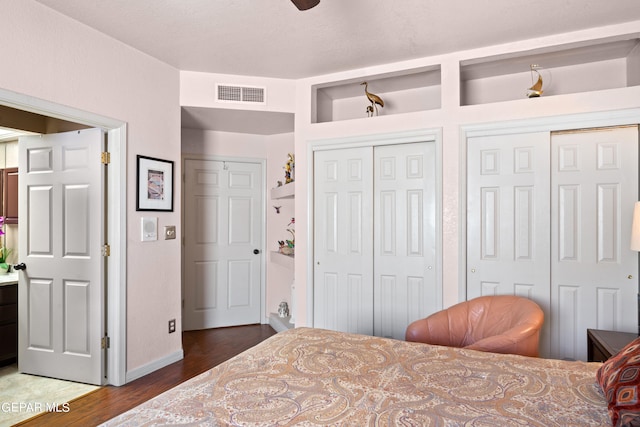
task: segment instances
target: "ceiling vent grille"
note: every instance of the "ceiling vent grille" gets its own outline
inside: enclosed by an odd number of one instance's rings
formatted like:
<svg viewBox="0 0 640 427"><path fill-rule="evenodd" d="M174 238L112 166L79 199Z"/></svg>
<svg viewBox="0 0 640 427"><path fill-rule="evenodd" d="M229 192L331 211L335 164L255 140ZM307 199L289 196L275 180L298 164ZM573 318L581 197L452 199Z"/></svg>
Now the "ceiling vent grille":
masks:
<svg viewBox="0 0 640 427"><path fill-rule="evenodd" d="M262 104L266 104L266 89L263 87L255 87L231 85L217 84L216 87L216 93L217 101L224 102L241 103Z"/></svg>

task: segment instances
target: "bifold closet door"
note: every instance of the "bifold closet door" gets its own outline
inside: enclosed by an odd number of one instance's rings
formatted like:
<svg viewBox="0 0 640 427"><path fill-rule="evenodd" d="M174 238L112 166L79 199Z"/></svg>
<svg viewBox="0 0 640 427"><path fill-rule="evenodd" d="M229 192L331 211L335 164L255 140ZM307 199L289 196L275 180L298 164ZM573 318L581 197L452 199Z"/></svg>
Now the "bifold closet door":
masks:
<svg viewBox="0 0 640 427"><path fill-rule="evenodd" d="M357 148L314 152L314 327L373 335L373 147Z"/></svg>
<svg viewBox="0 0 640 427"><path fill-rule="evenodd" d="M551 258L552 316L554 357L586 360L587 353L586 332L587 328L636 332L637 327L636 296L638 288L638 253L630 250L631 227L634 204L638 199L638 126L631 126L556 133L551 134L552 166L552 243Z"/></svg>
<svg viewBox="0 0 640 427"><path fill-rule="evenodd" d="M413 143L399 145L379 146L374 148L374 206L374 335L404 339L406 328L410 322L427 316L440 308L439 292L437 288L436 264L435 143Z"/></svg>

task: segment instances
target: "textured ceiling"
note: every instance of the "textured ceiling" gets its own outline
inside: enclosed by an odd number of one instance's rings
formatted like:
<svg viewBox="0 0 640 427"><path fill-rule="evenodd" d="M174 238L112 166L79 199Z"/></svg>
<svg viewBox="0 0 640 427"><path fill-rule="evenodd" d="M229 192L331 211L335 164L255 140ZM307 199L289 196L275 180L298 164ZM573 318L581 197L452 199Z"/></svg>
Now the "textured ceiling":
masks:
<svg viewBox="0 0 640 427"><path fill-rule="evenodd" d="M288 0L36 0L41 3L171 65L181 70L285 78L299 78L497 44L629 21L640 20L640 0L634 0L473 0L323 0L313 9L300 11Z"/></svg>

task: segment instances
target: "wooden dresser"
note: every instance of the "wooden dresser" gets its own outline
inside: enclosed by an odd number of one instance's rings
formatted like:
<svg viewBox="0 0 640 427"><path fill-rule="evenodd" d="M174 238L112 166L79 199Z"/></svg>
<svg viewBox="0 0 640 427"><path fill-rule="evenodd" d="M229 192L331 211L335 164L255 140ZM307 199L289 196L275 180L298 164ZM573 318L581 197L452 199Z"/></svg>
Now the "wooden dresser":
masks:
<svg viewBox="0 0 640 427"><path fill-rule="evenodd" d="M17 359L18 320L18 284L7 284L5 285L0 285L0 366L15 362Z"/></svg>

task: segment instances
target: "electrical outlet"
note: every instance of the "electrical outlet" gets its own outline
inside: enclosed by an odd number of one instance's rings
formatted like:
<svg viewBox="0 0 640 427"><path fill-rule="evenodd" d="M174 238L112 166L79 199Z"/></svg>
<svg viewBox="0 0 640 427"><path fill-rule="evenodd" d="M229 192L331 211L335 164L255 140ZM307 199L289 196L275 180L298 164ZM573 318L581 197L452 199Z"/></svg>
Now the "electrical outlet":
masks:
<svg viewBox="0 0 640 427"><path fill-rule="evenodd" d="M174 319L170 319L168 323L168 329L169 333L174 333L176 330L176 320Z"/></svg>

